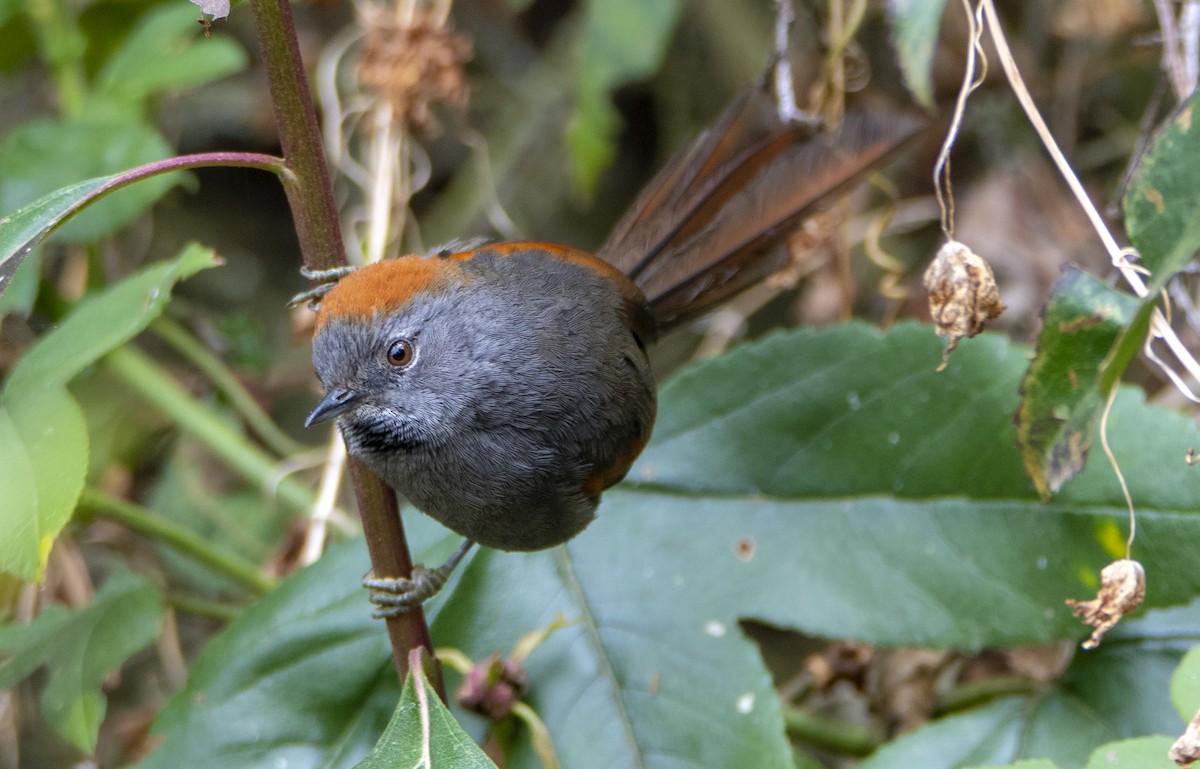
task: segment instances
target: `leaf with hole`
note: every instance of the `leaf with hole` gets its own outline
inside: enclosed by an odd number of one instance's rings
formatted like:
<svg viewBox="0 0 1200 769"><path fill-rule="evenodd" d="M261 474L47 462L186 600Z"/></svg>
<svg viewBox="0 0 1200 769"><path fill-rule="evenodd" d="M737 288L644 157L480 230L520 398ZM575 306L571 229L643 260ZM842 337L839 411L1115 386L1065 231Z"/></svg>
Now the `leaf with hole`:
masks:
<svg viewBox="0 0 1200 769"><path fill-rule="evenodd" d="M552 636L529 657L530 704L545 720L564 767L599 767L680 763L785 767L792 761L772 680L738 623L745 616L827 637L850 637L877 644L977 648L1084 636L1062 599L1089 595L1110 549L1124 550L1122 494L1104 462L1091 465L1049 505L1041 504L1022 467L1011 419L1028 350L992 334L981 334L938 374L942 346L931 328L902 323L886 333L852 324L776 334L680 372L662 388L656 433L624 485L606 493L597 521L564 547L536 554L477 551L429 610L435 642L480 659L564 614L573 624ZM367 618L369 606L356 580L369 567L361 545L334 551L242 616L203 655L190 684L159 721L166 743L152 767L186 754L207 765L269 766L278 758L294 766L347 765L369 749L370 723L380 730L395 700L382 631ZM1139 554L1156 581L1147 602L1159 606L1186 601L1200 591L1191 544L1200 534L1200 478L1181 461L1188 445L1200 445L1200 431L1188 418L1146 405L1137 390L1119 392L1109 427L1114 447L1140 504ZM439 563L458 540L415 512L405 521L420 560ZM537 760L528 742L519 739L510 766L535 766ZM224 723L246 725L216 739L200 739ZM1139 670L1124 658L1105 656L1115 670ZM463 714L464 728L478 736L484 725Z"/></svg>
<svg viewBox="0 0 1200 769"><path fill-rule="evenodd" d="M895 766L947 769L962 767L1036 766L1039 761L1064 769L1078 769L1108 747L1096 748L1113 739L1175 732L1184 726L1164 695L1165 689L1181 656L1200 636L1200 603L1180 609L1158 611L1120 627L1106 643L1094 651L1076 655L1064 675L1054 682L1030 683L1030 692L1026 696L1001 698L967 711L937 719L889 743L864 762L860 769L879 769Z"/></svg>

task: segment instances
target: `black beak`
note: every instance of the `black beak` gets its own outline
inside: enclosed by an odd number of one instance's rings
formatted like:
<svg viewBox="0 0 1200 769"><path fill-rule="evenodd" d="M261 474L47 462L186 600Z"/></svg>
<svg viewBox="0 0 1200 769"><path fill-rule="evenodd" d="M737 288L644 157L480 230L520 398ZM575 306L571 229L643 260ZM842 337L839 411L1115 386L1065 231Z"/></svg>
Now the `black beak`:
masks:
<svg viewBox="0 0 1200 769"><path fill-rule="evenodd" d="M336 389L328 392L317 405L306 419L305 426L306 427L335 418L353 407L362 394L353 390L345 389Z"/></svg>

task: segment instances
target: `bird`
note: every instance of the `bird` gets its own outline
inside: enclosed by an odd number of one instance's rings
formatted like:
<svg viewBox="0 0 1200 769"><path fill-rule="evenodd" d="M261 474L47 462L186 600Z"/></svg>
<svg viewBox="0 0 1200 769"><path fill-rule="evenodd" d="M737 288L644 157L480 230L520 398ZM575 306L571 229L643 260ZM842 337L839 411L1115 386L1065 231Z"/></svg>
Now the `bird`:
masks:
<svg viewBox="0 0 1200 769"><path fill-rule="evenodd" d="M651 435L657 400L648 351L659 334L681 325L789 264L785 239L819 203L865 173L917 132L921 121L899 112L848 112L836 127L827 130L783 115L765 91L752 88L733 101L712 126L680 151L655 175L596 253L565 245L531 241L457 244L316 276L321 285L305 295L317 302L312 362L325 394L307 418L307 426L335 419L349 450L414 506L465 538L449 561L436 568L415 567L411 577L376 575L364 579L379 617L394 617L434 595L474 544L507 551L535 551L559 545L581 533L594 518L602 493L623 478Z"/></svg>

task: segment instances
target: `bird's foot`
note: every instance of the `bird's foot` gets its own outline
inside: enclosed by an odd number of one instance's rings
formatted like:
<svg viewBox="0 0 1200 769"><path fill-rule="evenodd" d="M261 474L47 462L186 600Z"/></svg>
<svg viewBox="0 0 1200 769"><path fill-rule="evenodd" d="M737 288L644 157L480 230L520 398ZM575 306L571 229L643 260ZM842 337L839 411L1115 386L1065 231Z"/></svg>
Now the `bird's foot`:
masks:
<svg viewBox="0 0 1200 769"><path fill-rule="evenodd" d="M343 266L324 270L310 270L302 267L300 271L302 276L318 284L312 288L297 294L288 302L287 307L294 307L308 303L313 310L320 304L320 300L336 285L338 281L358 268L354 266Z"/></svg>
<svg viewBox="0 0 1200 769"><path fill-rule="evenodd" d="M421 604L438 593L448 580L453 571L474 543L470 539L465 541L448 560L437 568L429 569L420 564L414 565L411 577L368 577L363 580L363 586L371 591L369 600L377 606L372 615L376 618L390 618L398 616Z"/></svg>

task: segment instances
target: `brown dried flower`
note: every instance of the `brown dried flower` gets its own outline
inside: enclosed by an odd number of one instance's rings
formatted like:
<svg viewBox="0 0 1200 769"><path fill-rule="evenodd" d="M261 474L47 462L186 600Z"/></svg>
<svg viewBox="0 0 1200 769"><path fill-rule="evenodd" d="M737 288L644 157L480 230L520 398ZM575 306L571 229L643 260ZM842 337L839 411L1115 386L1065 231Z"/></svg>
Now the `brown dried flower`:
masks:
<svg viewBox="0 0 1200 769"><path fill-rule="evenodd" d="M460 706L497 722L509 715L518 699L528 692L529 684L528 676L520 662L501 658L497 652L475 665L466 675L455 697Z"/></svg>
<svg viewBox="0 0 1200 769"><path fill-rule="evenodd" d="M982 331L987 320L998 317L1005 310L991 269L987 262L958 241L951 240L942 246L924 274L924 283L929 293L930 313L940 335L950 340L938 370L944 369L949 355L963 337L973 337Z"/></svg>
<svg viewBox="0 0 1200 769"><path fill-rule="evenodd" d="M363 49L358 65L358 78L363 85L378 92L381 98L391 106L396 120L411 131L433 136L441 128L431 110L436 102L462 109L466 105L469 91L463 66L472 58L472 45L469 38L450 29L445 20L428 9L418 9L407 19L400 19L392 10L363 4L361 23L364 31Z"/></svg>
<svg viewBox="0 0 1200 769"><path fill-rule="evenodd" d="M1095 628L1090 638L1083 642L1082 647L1089 650L1096 648L1105 634L1117 624L1124 614L1134 610L1140 605L1145 595L1145 574L1140 562L1128 559L1122 559L1109 564L1101 572L1101 586L1095 599L1087 601L1066 600L1066 604L1071 607L1075 616L1081 618L1084 623Z"/></svg>

